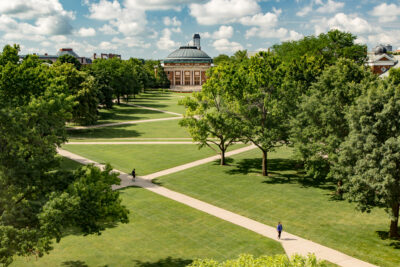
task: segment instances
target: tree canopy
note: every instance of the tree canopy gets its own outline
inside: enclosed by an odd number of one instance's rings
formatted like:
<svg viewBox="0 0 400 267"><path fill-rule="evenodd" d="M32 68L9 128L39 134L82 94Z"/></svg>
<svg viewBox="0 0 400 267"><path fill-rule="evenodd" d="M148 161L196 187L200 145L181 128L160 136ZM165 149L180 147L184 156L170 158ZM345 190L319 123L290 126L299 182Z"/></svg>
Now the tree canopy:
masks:
<svg viewBox="0 0 400 267"><path fill-rule="evenodd" d="M121 203L118 191L111 191L111 184L119 184L119 180L109 165L103 172L94 166L84 167L74 172L61 170L56 150L66 139L65 123L72 118L75 96L70 94L70 86L66 78L54 74L54 70L45 65L35 56L29 56L19 64L15 56L18 52L18 47L6 46L0 57L0 211L0 264L7 265L11 263L14 255L34 255L41 256L52 249L53 239L59 240L69 227L75 227L86 234L100 233L106 223L119 222L127 222L127 210ZM79 75L76 70L70 71L68 63L62 67L71 75Z"/></svg>

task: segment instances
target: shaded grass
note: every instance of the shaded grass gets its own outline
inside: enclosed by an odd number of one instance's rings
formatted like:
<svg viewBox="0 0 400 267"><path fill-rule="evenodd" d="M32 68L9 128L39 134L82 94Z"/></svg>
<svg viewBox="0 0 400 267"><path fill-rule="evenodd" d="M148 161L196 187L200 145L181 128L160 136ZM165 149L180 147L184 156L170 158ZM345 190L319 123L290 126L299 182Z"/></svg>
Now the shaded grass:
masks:
<svg viewBox="0 0 400 267"><path fill-rule="evenodd" d="M236 257L242 253L248 253L256 256L280 254L285 253L279 243L247 230L176 202L150 192L144 189L131 187L121 191L123 203L131 212L129 216L130 223L117 225L117 227L107 229L100 235L83 236L79 235L70 235L61 240L50 254L36 260L32 258L28 260L24 258L19 258L11 266L148 266L183 266L196 258L213 258L220 261Z"/></svg>
<svg viewBox="0 0 400 267"><path fill-rule="evenodd" d="M100 117L96 124L101 124L119 122L138 120L153 119L159 118L172 117L173 115L161 112L154 111L122 104L120 105L115 104L112 109L99 109L99 115Z"/></svg>
<svg viewBox="0 0 400 267"><path fill-rule="evenodd" d="M136 168L136 172L139 176L148 174L166 169L187 163L217 154L209 148L198 149L197 145L187 144L189 145L145 145L64 145L63 148L67 150L85 157L100 163L111 163L114 168L129 173L131 172L132 168ZM230 150L235 149L245 146L242 144L238 144L230 147Z"/></svg>
<svg viewBox="0 0 400 267"><path fill-rule="evenodd" d="M170 189L187 194L204 201L272 226L276 225L279 220L283 222L284 230L302 237L338 250L357 258L382 266L400 266L399 248L394 240L383 240L377 231L387 231L389 226L389 219L386 213L381 209L375 209L369 214L362 213L355 210L355 205L344 201L336 201L332 200L333 184L316 183L303 177L301 170L296 170L296 162L291 159L292 152L290 148L284 147L269 155L269 168L271 176L265 178L261 174L261 152L256 149L234 156L232 166L221 167L213 163L200 166L177 173L158 178L156 182Z"/></svg>
<svg viewBox="0 0 400 267"><path fill-rule="evenodd" d="M70 171L75 170L83 165L81 165L81 164L68 158L59 156L61 158L60 165L60 169L63 170Z"/></svg>
<svg viewBox="0 0 400 267"><path fill-rule="evenodd" d="M153 108L162 109L160 110L170 111L178 113L183 114L185 109L184 106L178 105L178 100L191 95L190 93L178 93L166 91L160 91L147 91L141 94L134 99L130 99L130 103L134 103L135 104Z"/></svg>
<svg viewBox="0 0 400 267"><path fill-rule="evenodd" d="M68 131L70 141L75 141L75 139L98 138L104 139L113 138L139 138L137 137L146 138L189 138L190 136L186 129L178 125L179 119L174 120L162 121L151 122L136 124L126 125L122 125L107 127L91 129Z"/></svg>

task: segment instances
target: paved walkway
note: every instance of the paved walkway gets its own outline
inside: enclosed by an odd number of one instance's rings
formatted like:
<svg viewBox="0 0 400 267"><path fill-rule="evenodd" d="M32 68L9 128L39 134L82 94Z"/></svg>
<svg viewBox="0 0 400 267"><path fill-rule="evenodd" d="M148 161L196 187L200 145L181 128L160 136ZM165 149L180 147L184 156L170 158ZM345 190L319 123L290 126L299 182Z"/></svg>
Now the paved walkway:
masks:
<svg viewBox="0 0 400 267"><path fill-rule="evenodd" d="M112 142L108 141L83 141L81 142L68 142L65 144L72 145L195 145L199 144L199 142L187 141L116 141ZM234 144L243 144L242 142L238 142ZM212 144L211 142L208 144Z"/></svg>
<svg viewBox="0 0 400 267"><path fill-rule="evenodd" d="M122 125L135 124L160 121L173 120L180 119L183 117L168 117L166 118L153 119L143 120L135 120L131 121L119 122L103 124L87 126L80 126L68 127L67 130L77 130L88 129L105 127Z"/></svg>
<svg viewBox="0 0 400 267"><path fill-rule="evenodd" d="M120 173L121 185L113 185L113 189L118 189L131 186L139 186L155 193L176 201L219 218L240 226L269 238L276 240L281 243L287 255L299 254L306 255L309 253L314 253L318 259L323 259L344 267L378 267L368 263L349 256L333 249L329 248L291 234L284 232L281 240L277 240L277 234L275 228L221 208L215 206L191 197L168 189L152 183L151 180L158 177L176 172L210 162L219 158L218 155L193 162L141 177L137 177L135 182L132 181L131 176L119 170L114 170ZM94 164L102 169L105 166L65 150L59 149L59 154L81 163L82 164ZM228 157L254 148L254 146L247 147L238 149L227 153Z"/></svg>

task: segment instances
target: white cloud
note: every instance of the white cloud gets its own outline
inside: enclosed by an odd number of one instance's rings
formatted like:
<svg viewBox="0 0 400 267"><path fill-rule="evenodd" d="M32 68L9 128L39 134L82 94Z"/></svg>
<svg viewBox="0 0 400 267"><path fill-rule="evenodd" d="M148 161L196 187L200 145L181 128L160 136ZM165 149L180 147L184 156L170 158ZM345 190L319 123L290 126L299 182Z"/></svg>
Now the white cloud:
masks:
<svg viewBox="0 0 400 267"><path fill-rule="evenodd" d="M144 42L141 38L135 37L126 37L122 39L115 37L112 40L112 42L116 44L120 47L135 47L144 48L148 48L152 45L150 43L146 42Z"/></svg>
<svg viewBox="0 0 400 267"><path fill-rule="evenodd" d="M29 0L31 1L23 0L11 0L9 1L0 1L0 14L5 14L12 17L24 20L35 19L39 17L55 16L64 16L74 20L74 12L69 12L64 10L59 0Z"/></svg>
<svg viewBox="0 0 400 267"><path fill-rule="evenodd" d="M302 17L306 16L307 15L312 12L312 6L305 6L305 7L301 9L301 10L296 13L297 16Z"/></svg>
<svg viewBox="0 0 400 267"><path fill-rule="evenodd" d="M391 22L397 20L397 18L400 14L400 7L395 4L389 4L383 3L375 7L371 12L371 15L374 16L378 17L380 22Z"/></svg>
<svg viewBox="0 0 400 267"><path fill-rule="evenodd" d="M114 35L118 33L118 32L109 25L107 24L104 25L100 28L98 29L102 32L107 35Z"/></svg>
<svg viewBox="0 0 400 267"><path fill-rule="evenodd" d="M78 32L75 34L82 37L88 37L95 36L96 34L96 33L95 29L94 29L90 27L88 28L80 28Z"/></svg>
<svg viewBox="0 0 400 267"><path fill-rule="evenodd" d="M157 47L161 50L171 50L179 46L179 44L172 40L171 39L171 31L167 28L163 30L163 33L159 40L157 42Z"/></svg>
<svg viewBox="0 0 400 267"><path fill-rule="evenodd" d="M217 51L222 52L233 53L239 50L243 50L243 46L239 43L235 42L231 42L227 39L220 39L215 41L214 41L212 45Z"/></svg>
<svg viewBox="0 0 400 267"><path fill-rule="evenodd" d="M280 10L277 11L279 12L274 13L268 12L264 14L260 13L250 16L244 17L239 20L241 24L248 26L256 26L268 28L267 27L275 27L278 21L278 15L280 14Z"/></svg>
<svg viewBox="0 0 400 267"><path fill-rule="evenodd" d="M137 8L129 8L125 6L122 8L118 1L113 0L113 2L105 0L101 0L97 3L93 3L89 5L89 9L90 13L89 17L93 19L101 20L105 20L109 21L109 24L103 25L102 30L110 33L116 30L126 36L133 36L138 35L144 32L146 28L147 21L145 11Z"/></svg>
<svg viewBox="0 0 400 267"><path fill-rule="evenodd" d="M133 9L150 10L167 10L172 9L178 11L182 10L181 9L183 4L187 4L194 1L192 0L125 0L125 4L127 8Z"/></svg>
<svg viewBox="0 0 400 267"><path fill-rule="evenodd" d="M233 35L234 30L232 26L226 26L222 25L224 26L220 26L220 28L216 31L213 33L212 38L217 39L228 39L232 37Z"/></svg>
<svg viewBox="0 0 400 267"><path fill-rule="evenodd" d="M172 19L169 17L164 17L163 21L164 23L164 25L168 26L172 26L177 27L181 26L181 22L175 17L172 18Z"/></svg>
<svg viewBox="0 0 400 267"><path fill-rule="evenodd" d="M324 4L321 2L318 3L322 5L322 6L316 9L317 12L322 13L333 13L340 9L344 7L345 4L342 2L336 2L332 0L329 0Z"/></svg>
<svg viewBox="0 0 400 267"><path fill-rule="evenodd" d="M44 35L48 35L71 34L72 28L69 22L75 18L74 12L64 10L58 0L33 0L29 1L19 0L15 0L11 1L0 1L0 7L1 21L9 27L4 27L0 26L2 30L11 35L23 34Z"/></svg>
<svg viewBox="0 0 400 267"><path fill-rule="evenodd" d="M338 29L342 31L351 32L356 34L369 33L374 31L374 28L365 20L359 17L352 15L347 15L343 13L338 13L333 17L329 19L324 18L321 20L317 20L313 21L315 24L315 34L317 35L331 29Z"/></svg>
<svg viewBox="0 0 400 267"><path fill-rule="evenodd" d="M89 9L90 13L89 18L100 20L109 20L118 18L121 14L122 13L122 9L119 2L115 0L112 2L110 2L106 0L99 0L101 1L97 3L93 3L89 5Z"/></svg>
<svg viewBox="0 0 400 267"><path fill-rule="evenodd" d="M203 4L189 4L190 14L195 17L198 23L204 25L209 25L231 23L236 21L243 17L251 15L258 13L261 9L256 0L210 0Z"/></svg>

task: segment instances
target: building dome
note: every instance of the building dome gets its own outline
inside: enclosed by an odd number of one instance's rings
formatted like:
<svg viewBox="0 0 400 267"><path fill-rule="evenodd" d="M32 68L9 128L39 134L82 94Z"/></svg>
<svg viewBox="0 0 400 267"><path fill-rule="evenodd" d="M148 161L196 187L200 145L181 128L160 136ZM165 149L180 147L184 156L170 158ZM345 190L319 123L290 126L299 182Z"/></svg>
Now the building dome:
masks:
<svg viewBox="0 0 400 267"><path fill-rule="evenodd" d="M377 54L382 54L387 53L387 51L386 47L382 45L377 45L379 46L376 46L374 50L374 54L379 55Z"/></svg>
<svg viewBox="0 0 400 267"><path fill-rule="evenodd" d="M170 54L168 56L164 61L164 63L212 63L212 59L203 51L197 48L197 46L181 46L181 47Z"/></svg>

